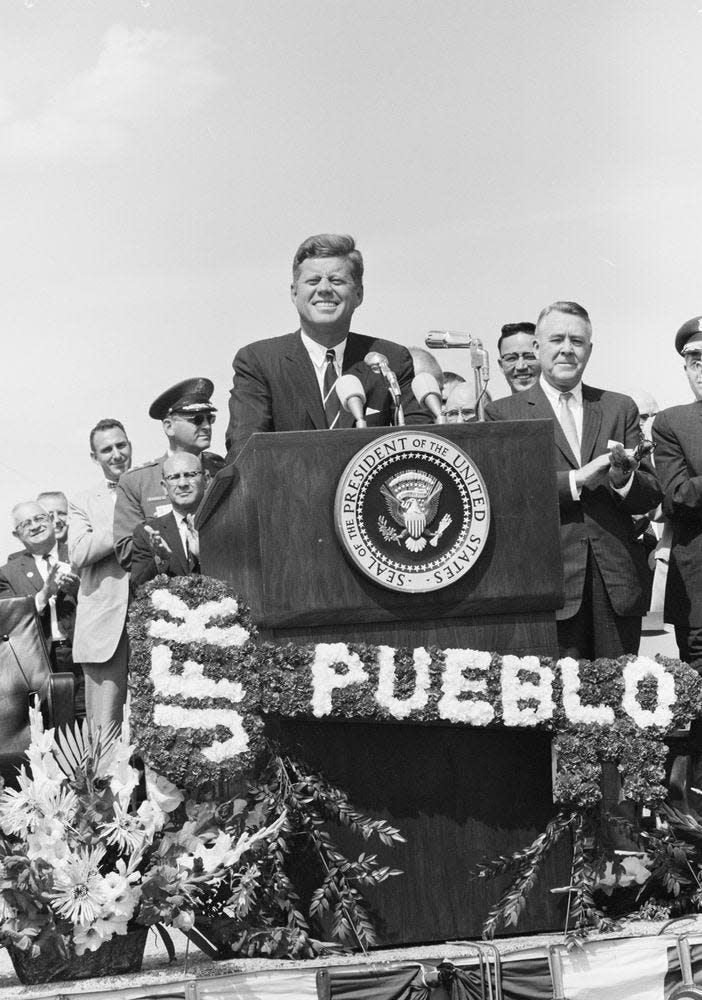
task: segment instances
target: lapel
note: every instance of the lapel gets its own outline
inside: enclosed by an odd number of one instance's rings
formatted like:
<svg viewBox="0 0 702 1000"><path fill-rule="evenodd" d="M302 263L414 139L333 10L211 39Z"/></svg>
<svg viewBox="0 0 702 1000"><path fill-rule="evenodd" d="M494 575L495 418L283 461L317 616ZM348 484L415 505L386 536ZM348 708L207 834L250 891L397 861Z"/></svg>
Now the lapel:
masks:
<svg viewBox="0 0 702 1000"><path fill-rule="evenodd" d="M289 345L283 356L283 362L287 377L291 383L293 391L292 398L302 400L315 429L326 429L327 425L326 416L323 408L319 386L312 362L303 344L299 330L291 336Z"/></svg>
<svg viewBox="0 0 702 1000"><path fill-rule="evenodd" d="M21 573L23 582L31 590L38 592L43 585L43 580L34 560L33 556L30 553L26 552L17 558L16 562L18 563L17 569Z"/></svg>
<svg viewBox="0 0 702 1000"><path fill-rule="evenodd" d="M598 393L590 387L582 384L583 398L583 424L581 448L581 457L583 465L590 461L593 455L602 420L602 409Z"/></svg>
<svg viewBox="0 0 702 1000"><path fill-rule="evenodd" d="M351 368L356 367L362 364L366 353L367 344L364 338L351 332L348 336L344 353L342 367L342 374L348 373ZM342 408L337 425L338 429L351 428L354 426L354 419L352 414ZM361 378L361 373L357 371L352 373Z"/></svg>
<svg viewBox="0 0 702 1000"><path fill-rule="evenodd" d="M188 562L174 513L173 512L164 516L160 529L161 533L171 549L173 558L171 564L171 569L175 575L188 575L189 571Z"/></svg>
<svg viewBox="0 0 702 1000"><path fill-rule="evenodd" d="M530 419L551 419L554 423L554 435L555 443L565 459L572 468L576 469L580 467L573 453L557 417L547 397L539 383L522 394L529 410ZM581 459L585 460L583 454Z"/></svg>

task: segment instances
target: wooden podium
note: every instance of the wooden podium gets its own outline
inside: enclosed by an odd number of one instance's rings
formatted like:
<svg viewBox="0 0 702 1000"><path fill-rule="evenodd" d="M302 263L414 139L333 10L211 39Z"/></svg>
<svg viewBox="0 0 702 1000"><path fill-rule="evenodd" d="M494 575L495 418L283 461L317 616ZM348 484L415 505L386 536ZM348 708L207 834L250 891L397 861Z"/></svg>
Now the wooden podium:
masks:
<svg viewBox="0 0 702 1000"><path fill-rule="evenodd" d="M219 473L199 513L201 563L204 573L225 580L249 603L263 639L306 642L357 641L408 647L433 645L517 653L556 654L555 610L563 601L558 508L551 421L518 422L405 428L409 434L429 432L460 446L483 476L491 508L491 524L483 552L465 576L443 589L429 593L399 593L381 587L351 564L335 534L334 505L337 484L351 459L368 443L388 433L389 428L254 434L234 464ZM368 893L375 908L381 945L479 936L481 923L505 883L469 882L468 873L482 859L525 847L539 834L552 814L550 737L547 732L426 725L269 718L268 732L282 747L343 788L362 812L391 821L405 834L408 843L391 848L373 846L384 864L402 869L405 874ZM563 925L562 905L540 881L519 931L547 930ZM546 864L545 885L568 885L570 859L564 842ZM351 852L363 849L334 829L333 836Z"/></svg>
<svg viewBox="0 0 702 1000"><path fill-rule="evenodd" d="M479 559L466 575L442 590L421 594L396 593L376 584L349 562L335 534L334 499L339 478L352 457L367 443L388 433L389 428L253 434L234 465L219 472L198 516L202 572L230 583L249 604L263 638L304 642L361 641L411 647L432 644L444 647L469 647L500 652L556 654L555 611L563 602L558 506L550 420L404 428L410 433L431 432L461 447L480 470L486 485L492 512L489 538Z"/></svg>

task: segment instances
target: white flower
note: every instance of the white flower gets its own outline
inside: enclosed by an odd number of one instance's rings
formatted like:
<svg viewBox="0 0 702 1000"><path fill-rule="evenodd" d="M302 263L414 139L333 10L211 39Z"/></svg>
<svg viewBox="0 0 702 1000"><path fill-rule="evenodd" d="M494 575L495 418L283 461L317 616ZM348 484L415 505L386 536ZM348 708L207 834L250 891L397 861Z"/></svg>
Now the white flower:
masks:
<svg viewBox="0 0 702 1000"><path fill-rule="evenodd" d="M131 919L140 899L141 891L138 887L130 885L130 878L118 871L113 871L106 874L103 881L103 911L110 914L114 918L122 919L126 922Z"/></svg>
<svg viewBox="0 0 702 1000"><path fill-rule="evenodd" d="M186 644L190 642L204 642L225 648L243 646L251 634L238 624L224 628L207 624L214 618L236 615L238 611L238 603L232 598L227 598L217 601L209 601L196 608L189 608L180 598L166 590L158 589L151 594L151 601L155 609L167 612L172 619L182 619L182 624L161 619L151 621L149 628L149 635L156 638L168 639Z"/></svg>
<svg viewBox="0 0 702 1000"><path fill-rule="evenodd" d="M343 643L334 643L330 644L317 644L311 668L313 690L312 703L313 714L317 717L328 715L332 710L332 690L343 688L355 683L362 683L368 680L368 676L362 665L360 658L357 653L350 653L347 645ZM344 674L334 669L336 664L343 664L348 668Z"/></svg>
<svg viewBox="0 0 702 1000"><path fill-rule="evenodd" d="M103 879L98 866L105 853L105 849L101 844L91 848L79 848L76 854L69 855L60 869L55 870L54 887L49 894L52 908L59 914L75 924L91 925L100 916L103 899Z"/></svg>
<svg viewBox="0 0 702 1000"><path fill-rule="evenodd" d="M157 703L154 707L154 725L183 729L194 729L213 730L218 726L223 726L231 731L232 737L224 741L215 740L208 746L201 748L200 751L205 758L216 763L235 757L247 749L249 744L249 738L245 730L240 713L233 709L215 708L207 709L185 708L175 705L165 705Z"/></svg>
<svg viewBox="0 0 702 1000"><path fill-rule="evenodd" d="M195 917L192 910L182 910L173 918L173 926L187 934L194 927Z"/></svg>
<svg viewBox="0 0 702 1000"><path fill-rule="evenodd" d="M444 651L445 659L442 681L442 696L438 704L439 717L455 723L465 723L475 726L487 726L494 718L494 709L488 701L474 697L461 697L466 695L487 694L487 677L483 676L476 680L465 678L464 671L470 669L487 674L492 658L490 652L465 649L448 649Z"/></svg>
<svg viewBox="0 0 702 1000"><path fill-rule="evenodd" d="M405 719L412 711L424 708L427 703L430 680L429 668L432 659L423 647L415 648L413 654L415 673L415 689L409 698L399 699L394 696L394 686L396 673L395 664L395 650L387 646L379 646L377 654L379 670L376 697L378 704L387 709L395 719Z"/></svg>
<svg viewBox="0 0 702 1000"><path fill-rule="evenodd" d="M146 779L147 795L150 800L155 803L163 813L169 813L176 809L183 801L183 795L176 785L163 776L157 773L147 766L145 775Z"/></svg>
<svg viewBox="0 0 702 1000"><path fill-rule="evenodd" d="M531 726L552 719L555 707L553 700L553 686L554 676L551 667L541 667L537 656L526 656L522 658L507 654L502 657L502 704L504 725L512 727ZM538 678L537 683L520 679L520 670L536 674ZM536 705L519 705L525 701L535 701Z"/></svg>
<svg viewBox="0 0 702 1000"><path fill-rule="evenodd" d="M30 779L24 767L21 767L18 777L19 789L5 787L0 795L0 826L5 833L23 835L34 830L43 819L53 819L63 825L70 822L74 817L77 807L77 797L73 791L51 782L38 785Z"/></svg>
<svg viewBox="0 0 702 1000"><path fill-rule="evenodd" d="M626 664L623 671L625 689L622 701L622 708L640 728L648 728L654 726L667 727L672 723L673 717L672 707L676 701L674 677L663 665L646 657L641 656ZM658 701L655 710L645 710L640 705L637 697L639 684L646 676L653 676L657 682Z"/></svg>
<svg viewBox="0 0 702 1000"><path fill-rule="evenodd" d="M117 917L97 917L92 923L81 923L76 926L73 933L73 943L77 955L82 955L86 950L95 951L106 941L110 940L115 935L125 935L127 931L127 920Z"/></svg>
<svg viewBox="0 0 702 1000"><path fill-rule="evenodd" d="M113 819L102 823L99 828L103 839L109 845L116 845L120 851L127 851L131 853L141 849L145 842L151 843L153 836L154 828L146 829L139 812L135 815L121 805L116 799L113 805Z"/></svg>
<svg viewBox="0 0 702 1000"><path fill-rule="evenodd" d="M566 657L558 661L563 683L563 706L567 719L574 724L587 724L612 725L615 719L614 710L608 705L583 705L579 696L580 685L579 664L574 658Z"/></svg>
<svg viewBox="0 0 702 1000"><path fill-rule="evenodd" d="M158 644L151 649L151 667L150 674L155 693L165 698L177 696L204 698L208 697L223 698L233 702L240 702L245 694L242 684L223 678L217 681L204 676L204 668L202 664L189 660L184 663L182 673L178 674L172 670L172 654L168 645Z"/></svg>

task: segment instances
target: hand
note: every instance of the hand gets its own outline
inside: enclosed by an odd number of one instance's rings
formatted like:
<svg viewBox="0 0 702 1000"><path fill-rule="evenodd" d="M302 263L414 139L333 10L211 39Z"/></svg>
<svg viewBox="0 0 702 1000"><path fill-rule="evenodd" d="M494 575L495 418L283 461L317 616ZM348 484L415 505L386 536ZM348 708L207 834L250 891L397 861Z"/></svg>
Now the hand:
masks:
<svg viewBox="0 0 702 1000"><path fill-rule="evenodd" d="M594 489L605 483L610 465L609 453L599 456L580 468L575 473L575 480L576 486L580 489L585 488Z"/></svg>
<svg viewBox="0 0 702 1000"><path fill-rule="evenodd" d="M157 570L160 572L165 570L169 563L172 552L168 544L159 532L155 529L147 525L144 525L144 530L148 540L156 565Z"/></svg>
<svg viewBox="0 0 702 1000"><path fill-rule="evenodd" d="M56 579L57 589L65 593L76 593L80 583L80 578L71 565L67 563L58 563L51 569L56 568Z"/></svg>
<svg viewBox="0 0 702 1000"><path fill-rule="evenodd" d="M610 465L609 476L611 484L614 488L621 489L639 466L639 462L634 457L633 450L624 448L622 444L616 443L611 448L609 454L609 461Z"/></svg>

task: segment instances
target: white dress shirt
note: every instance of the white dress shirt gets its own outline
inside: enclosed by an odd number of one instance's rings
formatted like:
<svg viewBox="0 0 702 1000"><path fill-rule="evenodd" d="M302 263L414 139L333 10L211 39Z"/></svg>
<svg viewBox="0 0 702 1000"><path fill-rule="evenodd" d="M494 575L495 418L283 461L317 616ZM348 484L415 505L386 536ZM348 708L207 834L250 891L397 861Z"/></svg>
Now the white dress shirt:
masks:
<svg viewBox="0 0 702 1000"><path fill-rule="evenodd" d="M56 603L56 595L49 597L48 604L50 612L51 630L51 638L53 642L66 640L66 635L60 627L57 616ZM33 554L33 558L38 571L43 581L46 582L50 569L43 555ZM58 555L58 544L57 542L48 554L50 559L51 566L60 561ZM40 614L41 612L38 601L40 596L37 594L35 598L35 606Z"/></svg>
<svg viewBox="0 0 702 1000"><path fill-rule="evenodd" d="M326 358L327 348L313 340L301 331L302 342L312 362L318 382L321 397L324 402L324 376L327 362ZM347 337L332 349L335 354L335 370L338 378L342 372L343 360Z"/></svg>
<svg viewBox="0 0 702 1000"><path fill-rule="evenodd" d="M185 519L191 512L179 512L174 509L173 512L186 556L190 557L191 554L197 557L197 553L194 552L191 545L190 536ZM198 532L193 528L193 532L198 536Z"/></svg>
<svg viewBox="0 0 702 1000"><path fill-rule="evenodd" d="M559 406L560 397L564 391L570 392L572 398L568 402L568 407L573 416L579 441L582 447L583 417L584 412L583 407L582 382L580 382L569 390L560 390L549 384L542 374L539 380L541 386L554 412L556 421L560 423ZM569 472L569 479L571 494L574 501L580 501L581 489L575 482L576 473L574 469ZM615 492L624 498L628 495L633 481L633 473L621 488L611 487Z"/></svg>

